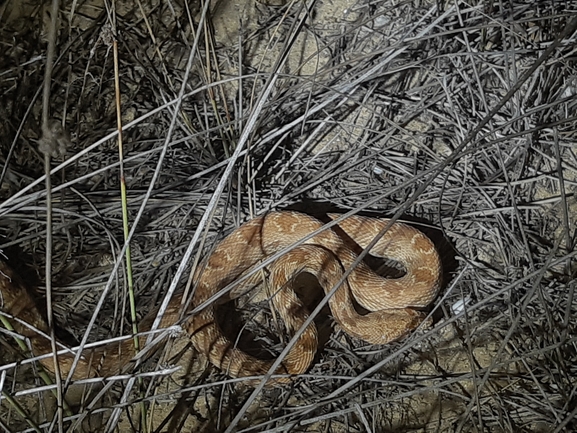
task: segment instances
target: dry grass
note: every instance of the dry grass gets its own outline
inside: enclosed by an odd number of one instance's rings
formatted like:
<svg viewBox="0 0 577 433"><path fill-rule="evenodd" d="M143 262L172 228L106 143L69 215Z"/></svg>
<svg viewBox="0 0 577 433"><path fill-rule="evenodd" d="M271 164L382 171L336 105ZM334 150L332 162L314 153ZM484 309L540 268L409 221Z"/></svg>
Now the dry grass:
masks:
<svg viewBox="0 0 577 433"><path fill-rule="evenodd" d="M168 290L184 288L193 261L242 220L271 209L297 208L314 214L330 210L371 212L381 215L402 215L429 233L443 253L446 282L433 310L435 327L385 347L365 347L336 330L331 333L311 370L288 387L255 391L213 369L188 346L151 359L130 376L112 380L84 395L68 396L72 406L61 425L54 416L54 399L29 364L13 366L22 356L11 338L0 332L0 424L7 431L97 430L102 431L309 431L346 432L425 431L557 432L577 430L575 307L575 233L577 173L575 47L577 2L405 2L389 1L297 2L280 7L221 2L202 19L201 7L190 11L171 1L123 4L108 13L101 3L62 5L52 86L51 116L64 121L72 139L64 157L53 161L53 301L58 322L81 339L103 293L108 292L89 340L95 341L130 332L124 264L113 274L124 244L117 144L112 32L117 31L126 181L135 292L140 312L162 302ZM38 150L46 11L33 5L10 1L0 7L0 177L0 247L32 285L42 286L46 240L43 158ZM250 303L245 310L262 326L271 314ZM259 338L274 339L275 327Z"/></svg>

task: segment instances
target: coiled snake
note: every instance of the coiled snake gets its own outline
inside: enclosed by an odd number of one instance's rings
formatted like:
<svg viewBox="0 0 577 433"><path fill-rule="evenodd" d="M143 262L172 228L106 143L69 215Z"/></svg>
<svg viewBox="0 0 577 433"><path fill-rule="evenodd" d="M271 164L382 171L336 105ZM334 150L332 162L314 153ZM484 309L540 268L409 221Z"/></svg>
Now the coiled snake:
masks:
<svg viewBox="0 0 577 433"><path fill-rule="evenodd" d="M395 222L370 251L372 255L392 259L402 264L405 269L404 276L394 279L379 277L363 261L355 267L329 300L332 315L340 327L349 334L372 344L385 344L405 336L422 322L424 314L414 309L425 307L435 298L441 283L441 264L438 253L429 238L413 227ZM215 316L215 303L206 302L244 275L246 281L230 290L223 299L236 299L253 286L259 272L250 277L251 270L264 260L298 242L323 226L322 222L308 215L290 211L274 212L249 220L225 238L194 273L193 307L208 305L196 314L187 316L180 322L196 349L207 356L210 362L233 377L257 376L267 373L273 362L258 359L240 350L222 331ZM338 223L340 230L326 229L287 252L269 265L269 283L273 290L272 302L290 333L297 331L308 317L308 313L291 288L290 281L299 272L313 273L327 294L339 282L345 270L349 269L358 256L349 246L351 240L364 249L388 223L387 219L351 216ZM25 285L8 264L0 259L0 310L8 317L16 332L28 338L34 355L38 356L52 352L47 323ZM131 338L119 343L112 343L93 349L85 349L72 375L74 379L117 374L134 355L134 343ZM317 332L314 323L306 328L275 373L295 375L307 370L317 351ZM180 319L182 295L173 297L161 321L160 327L172 326ZM69 351L58 356L59 369L63 377L69 375L74 355ZM54 372L53 356L48 356L39 361L49 370ZM149 328L153 313L139 325L139 331L145 331ZM353 299L370 313L362 315L355 310ZM281 382L291 380L284 376L275 380ZM142 336L141 347L146 341ZM334 219L340 215L329 215Z"/></svg>

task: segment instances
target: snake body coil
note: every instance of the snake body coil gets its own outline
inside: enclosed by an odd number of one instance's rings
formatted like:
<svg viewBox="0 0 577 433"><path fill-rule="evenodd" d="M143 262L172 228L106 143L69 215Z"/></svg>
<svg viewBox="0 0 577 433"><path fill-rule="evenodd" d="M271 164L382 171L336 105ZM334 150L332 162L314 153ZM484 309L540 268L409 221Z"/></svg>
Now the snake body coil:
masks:
<svg viewBox="0 0 577 433"><path fill-rule="evenodd" d="M246 222L225 238L195 272L192 308L208 304L200 312L185 317L181 324L197 350L207 356L210 362L233 377L259 376L267 373L273 362L258 359L236 348L234 342L223 333L218 324L215 303L210 301L226 287L229 291L220 299L229 300L239 297L253 286L259 273L250 274L261 262L297 243L324 225L319 220L304 214L286 211L269 213ZM405 336L422 322L424 314L414 309L425 307L435 298L441 282L441 262L433 243L418 230L404 224L394 223L370 251L371 255L392 259L402 264L405 269L404 277L393 279L380 277L362 262L355 267L329 300L332 315L343 330L353 336L374 344L385 344ZM357 259L357 255L335 229L326 229L291 249L269 265L272 302L290 332L295 333L307 319L308 313L290 287L291 278L302 271L315 275L326 294L332 290ZM25 285L5 261L0 260L0 310L8 317L16 332L28 338L35 357L52 353L48 325ZM129 339L122 342L85 350L72 374L75 379L118 374L134 355L134 341ZM307 370L317 350L317 331L312 323L302 333L275 373L295 375ZM351 216L338 223L338 227L361 248L365 248L389 222L385 219ZM163 316L160 327L167 327L178 322L181 316L182 295L175 295ZM70 349L57 356L61 376L67 376L71 370L74 354ZM45 356L40 361L49 371L55 371L52 356ZM139 325L139 331L147 331L154 317L153 313ZM362 315L355 310L353 299L370 313ZM285 376L274 380L281 382L290 380ZM234 282L240 279L245 281L235 286ZM69 349L60 343L58 348ZM141 348L146 341L141 337ZM334 220L340 215L330 215Z"/></svg>

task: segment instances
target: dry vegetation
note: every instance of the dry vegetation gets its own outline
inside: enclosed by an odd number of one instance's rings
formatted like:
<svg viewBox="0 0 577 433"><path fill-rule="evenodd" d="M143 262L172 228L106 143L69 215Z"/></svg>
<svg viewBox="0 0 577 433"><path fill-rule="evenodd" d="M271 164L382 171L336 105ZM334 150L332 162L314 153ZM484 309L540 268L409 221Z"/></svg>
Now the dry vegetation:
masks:
<svg viewBox="0 0 577 433"><path fill-rule="evenodd" d="M575 312L575 220L577 216L576 79L576 2L538 1L297 1L280 6L224 0L213 5L204 18L200 2L146 1L111 4L64 2L61 8L50 104L51 117L63 122L71 138L63 155L52 159L53 302L58 323L80 340L104 292L108 293L89 341L130 333L125 262L112 279L124 242L115 100L114 37L118 42L121 115L134 288L139 315L161 302L170 287L183 289L194 260L241 221L271 209L297 208L315 214L329 210L369 212L411 220L431 236L443 255L446 282L432 310L435 326L387 347L366 347L334 329L328 334L313 368L291 386L255 391L213 369L181 338L127 376L92 385L83 395L78 386L66 395L71 406L58 419L54 397L31 364L14 365L26 357L6 332L0 332L0 426L7 431L272 431L378 432L397 431L559 432L577 430L577 364ZM9 0L0 5L0 249L43 297L47 230L43 156L38 149L42 106L40 97L45 64L48 6ZM273 322L264 303L245 305L245 311L259 323ZM258 338L277 340L274 325ZM318 320L330 331L326 314Z"/></svg>

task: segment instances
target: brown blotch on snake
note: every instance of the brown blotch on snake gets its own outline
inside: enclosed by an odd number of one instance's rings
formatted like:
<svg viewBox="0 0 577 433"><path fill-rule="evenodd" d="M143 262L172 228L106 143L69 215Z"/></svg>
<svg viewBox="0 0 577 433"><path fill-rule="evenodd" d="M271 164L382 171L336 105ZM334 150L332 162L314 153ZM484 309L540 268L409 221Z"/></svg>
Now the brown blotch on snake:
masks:
<svg viewBox="0 0 577 433"><path fill-rule="evenodd" d="M430 239L413 227L395 222L370 251L372 255L395 260L404 266L406 273L400 278L391 279L378 276L363 262L356 266L329 300L332 315L340 327L349 334L372 344L385 344L404 337L422 322L425 314L414 309L426 307L436 297L441 281L441 264L438 253ZM210 256L195 270L192 308L200 306L240 278L247 275L265 259L294 244L323 226L323 222L304 214L286 211L269 213L246 222L221 241ZM358 257L342 238L332 229L326 229L283 255L268 266L270 271L269 284L273 292L272 302L290 333L295 334L309 315L291 288L290 281L299 272L308 272L315 275L325 292L330 291ZM261 376L269 371L274 361L258 359L238 349L219 327L213 302L196 314L181 316L181 295L174 295L160 323L161 328L173 325L182 317L181 325L198 351L206 356L210 362L232 377ZM51 353L48 326L25 285L5 261L0 259L0 310L10 317L10 321L16 332L28 338L34 355L38 356ZM73 374L74 379L118 374L134 355L134 344L131 338L121 342L85 350ZM312 324L306 328L275 373L295 375L308 370L317 350L317 329ZM386 219L352 216L338 223L339 227L362 248L366 247L390 221ZM230 299L238 298L253 286L255 278L249 278L247 282L232 288L223 298ZM58 356L61 375L68 376L75 355L69 352ZM149 329L155 314L151 314L138 326L141 332ZM39 361L50 371L54 371L53 358L49 356ZM354 307L353 299L369 312L361 316ZM276 377L273 383L290 381L290 377ZM141 337L141 348L146 339ZM334 220L340 215L330 215Z"/></svg>

